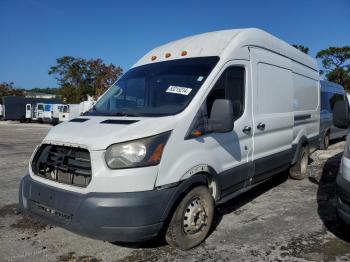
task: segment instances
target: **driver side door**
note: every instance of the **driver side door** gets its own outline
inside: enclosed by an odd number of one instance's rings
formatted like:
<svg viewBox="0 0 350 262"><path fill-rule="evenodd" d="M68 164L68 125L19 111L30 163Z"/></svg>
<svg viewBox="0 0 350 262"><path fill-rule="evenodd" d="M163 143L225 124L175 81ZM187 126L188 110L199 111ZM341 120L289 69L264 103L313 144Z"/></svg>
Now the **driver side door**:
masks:
<svg viewBox="0 0 350 262"><path fill-rule="evenodd" d="M251 102L252 96L250 87L249 66L249 61L243 60L233 60L224 67L218 77L207 98L207 109L209 119L210 113L214 100L219 99L228 99L232 101L234 116L234 128L231 132L223 133L212 133L205 137L205 144L208 151L214 159L215 166L214 168L217 172L219 176L221 188L221 197L224 197L244 187L249 184L249 180L253 174L252 158L253 148L253 126Z"/></svg>

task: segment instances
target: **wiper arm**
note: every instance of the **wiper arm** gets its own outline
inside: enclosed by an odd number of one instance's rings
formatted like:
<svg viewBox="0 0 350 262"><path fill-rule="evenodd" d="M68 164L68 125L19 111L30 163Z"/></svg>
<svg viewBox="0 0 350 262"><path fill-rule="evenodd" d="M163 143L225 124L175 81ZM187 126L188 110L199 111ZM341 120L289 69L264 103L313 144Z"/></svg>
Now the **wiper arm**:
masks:
<svg viewBox="0 0 350 262"><path fill-rule="evenodd" d="M123 112L115 112L117 113L112 113L109 115L116 116L122 116L131 117L140 116L137 114L135 114Z"/></svg>

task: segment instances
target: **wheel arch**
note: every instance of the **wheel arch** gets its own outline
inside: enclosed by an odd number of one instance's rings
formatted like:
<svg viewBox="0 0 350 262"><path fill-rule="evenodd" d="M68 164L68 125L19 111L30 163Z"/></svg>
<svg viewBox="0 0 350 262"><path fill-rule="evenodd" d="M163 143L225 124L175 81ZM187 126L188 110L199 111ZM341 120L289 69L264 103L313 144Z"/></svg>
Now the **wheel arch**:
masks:
<svg viewBox="0 0 350 262"><path fill-rule="evenodd" d="M297 162L299 154L300 154L300 151L303 146L309 145L309 142L306 136L302 135L304 136L301 136L298 142L294 147L295 147L294 152L294 156L293 156L291 164L295 164Z"/></svg>
<svg viewBox="0 0 350 262"><path fill-rule="evenodd" d="M189 170L182 178L181 182L177 186L177 188L170 199L167 207L163 214L162 219L164 221L168 220L168 219L181 200L184 196L188 192L195 187L201 185L205 185L208 187L212 194L214 201L215 202L220 199L221 192L220 188L220 183L216 171L211 167L207 165L199 165Z"/></svg>

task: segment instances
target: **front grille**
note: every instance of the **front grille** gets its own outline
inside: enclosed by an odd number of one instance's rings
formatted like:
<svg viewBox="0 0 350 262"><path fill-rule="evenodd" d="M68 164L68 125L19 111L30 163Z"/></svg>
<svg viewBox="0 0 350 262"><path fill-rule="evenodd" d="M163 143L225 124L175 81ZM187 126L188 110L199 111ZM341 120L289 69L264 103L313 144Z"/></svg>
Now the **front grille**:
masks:
<svg viewBox="0 0 350 262"><path fill-rule="evenodd" d="M34 174L44 178L66 184L82 187L86 187L90 183L92 174L91 169L91 163L89 151L85 149L63 146L44 144L40 148L35 155L32 164L32 170Z"/></svg>

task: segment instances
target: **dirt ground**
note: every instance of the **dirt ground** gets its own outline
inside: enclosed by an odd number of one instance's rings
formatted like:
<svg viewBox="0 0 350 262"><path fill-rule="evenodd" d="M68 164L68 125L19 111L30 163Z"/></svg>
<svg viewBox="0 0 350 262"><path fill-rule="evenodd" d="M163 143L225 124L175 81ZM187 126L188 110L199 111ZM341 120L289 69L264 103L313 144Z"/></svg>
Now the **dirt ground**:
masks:
<svg viewBox="0 0 350 262"><path fill-rule="evenodd" d="M21 124L13 122L0 122L0 261L167 261L350 261L350 232L337 224L335 213L335 180L344 145L343 141L335 141L327 151L317 151L311 157L308 179L300 181L289 180L285 173L277 174L275 178L217 208L212 232L203 244L187 252L176 250L168 246L162 240L154 240L131 245L98 241L76 235L60 228L51 226L23 215L17 211L18 188L21 178L26 174L29 159L34 148L44 137L51 126L36 124Z"/></svg>

